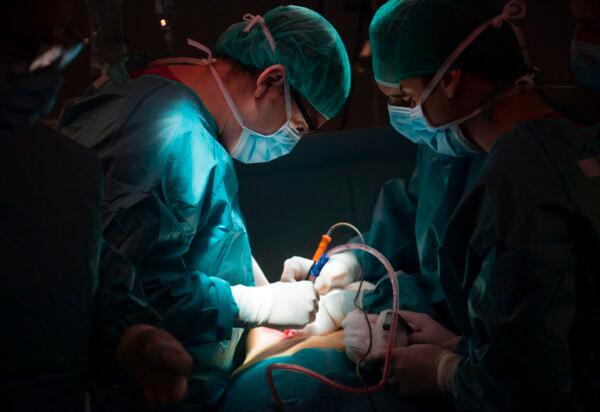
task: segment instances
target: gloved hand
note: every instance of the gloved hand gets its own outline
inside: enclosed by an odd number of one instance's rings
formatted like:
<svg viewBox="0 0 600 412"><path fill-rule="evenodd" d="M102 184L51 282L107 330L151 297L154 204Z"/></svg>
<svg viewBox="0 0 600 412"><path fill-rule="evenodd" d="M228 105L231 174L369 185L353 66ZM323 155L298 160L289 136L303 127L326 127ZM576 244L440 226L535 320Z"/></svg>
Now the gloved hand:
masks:
<svg viewBox="0 0 600 412"><path fill-rule="evenodd" d="M194 361L179 341L167 332L152 326L139 324L130 327L124 331L119 340L117 351L117 356L119 363L134 379L141 388L144 400L150 410L183 399L187 391L187 378L191 373Z"/></svg>
<svg viewBox="0 0 600 412"><path fill-rule="evenodd" d="M359 261L352 252L343 252L332 256L322 269L314 284L318 292L322 295L326 294L331 288L342 288L359 279L362 271ZM309 269L312 265L312 260L299 257L292 257L284 262L284 266L281 280L285 282L303 280L307 278Z"/></svg>
<svg viewBox="0 0 600 412"><path fill-rule="evenodd" d="M399 311L400 314L412 328L413 332L408 336L409 344L431 344L453 352L460 341L461 337L453 333L426 314L408 311Z"/></svg>
<svg viewBox="0 0 600 412"><path fill-rule="evenodd" d="M293 283L286 283L278 282L259 287L250 287L239 285L232 287L232 294L239 308L238 325L244 327L250 327L265 326L277 329L301 328L314 320L318 309L318 295L311 282L307 281Z"/></svg>
<svg viewBox="0 0 600 412"><path fill-rule="evenodd" d="M391 371L388 383L399 391L403 396L417 396L434 395L440 393L451 393L457 366L461 362L462 357L438 346L426 344L416 344L405 347L397 347L392 350ZM374 357L381 359L385 358L385 350L375 353Z"/></svg>
<svg viewBox="0 0 600 412"><path fill-rule="evenodd" d="M371 326L371 347L369 351L369 329L367 325L364 313L359 310L354 310L348 314L342 323L344 330L344 344L347 356L355 363L361 361L365 354L369 353L363 361L363 365L368 368L381 359L381 351L385 357L389 333L383 327L386 316L391 310L382 311L379 315L368 314L368 319ZM395 336L394 347L401 346L406 346L408 342L407 332L399 322Z"/></svg>
<svg viewBox="0 0 600 412"><path fill-rule="evenodd" d="M310 259L305 258L301 257L295 256L284 261L283 269L280 280L283 282L290 282L306 280L308 276L308 272L314 262Z"/></svg>
<svg viewBox="0 0 600 412"><path fill-rule="evenodd" d="M302 334L315 335L324 336L341 328L342 322L348 313L355 309L354 300L358 290L334 290L320 297L319 307L315 321L309 324L297 333ZM357 302L362 306L362 291Z"/></svg>

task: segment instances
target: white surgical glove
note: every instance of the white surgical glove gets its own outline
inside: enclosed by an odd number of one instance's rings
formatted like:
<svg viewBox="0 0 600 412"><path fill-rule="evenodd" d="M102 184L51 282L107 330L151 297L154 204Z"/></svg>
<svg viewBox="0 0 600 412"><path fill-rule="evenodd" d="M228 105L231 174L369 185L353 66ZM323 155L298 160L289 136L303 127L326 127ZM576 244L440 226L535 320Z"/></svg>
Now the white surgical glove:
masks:
<svg viewBox="0 0 600 412"><path fill-rule="evenodd" d="M356 297L358 289L359 281L343 289L339 289L333 290L326 294L321 296L319 304L319 310L317 313L315 321L308 325L297 333L301 334L318 335L323 336L340 329L343 321L347 314L356 309L356 304L362 308L362 300L365 291L374 289L376 286L368 282L363 282L362 288L358 297Z"/></svg>
<svg viewBox="0 0 600 412"><path fill-rule="evenodd" d="M298 332L301 334L318 335L323 336L339 329L346 314L355 309L354 302L357 290L334 290L325 295L321 296L319 304L319 309L316 315L315 321L309 324ZM359 303L362 299L362 292L359 298Z"/></svg>
<svg viewBox="0 0 600 412"><path fill-rule="evenodd" d="M331 288L342 288L359 279L362 271L359 261L352 252L343 252L332 256L322 269L319 276L315 280L315 287L321 295L326 294ZM305 280L312 265L312 260L300 257L292 257L284 262L284 267L281 279L283 281Z"/></svg>
<svg viewBox="0 0 600 412"><path fill-rule="evenodd" d="M341 324L344 329L344 344L347 356L355 363L359 362L367 352L369 348L369 329L367 325L364 313L359 310L354 310L347 315ZM364 365L368 367L378 360L378 356L374 356L386 351L389 332L383 329L386 313L392 311L386 310L377 315L368 314L368 318L372 333L371 348L367 356L364 361ZM406 346L408 343L408 333L399 322L395 338L394 347Z"/></svg>
<svg viewBox="0 0 600 412"><path fill-rule="evenodd" d="M355 255L351 252L343 252L332 256L322 269L319 276L316 278L314 286L321 295L326 294L331 288L342 288L358 280L362 271L361 265Z"/></svg>
<svg viewBox="0 0 600 412"><path fill-rule="evenodd" d="M300 328L311 322L315 319L318 308L318 295L311 282L307 281L293 283L286 283L278 282L259 287L249 287L241 285L236 285L231 288L233 296L239 308L239 313L237 321L238 325L244 327L250 327L265 326L277 329Z"/></svg>
<svg viewBox="0 0 600 412"><path fill-rule="evenodd" d="M308 276L308 272L312 266L313 262L311 259L307 259L302 257L295 256L284 261L283 270L280 280L283 282L290 282L306 280Z"/></svg>

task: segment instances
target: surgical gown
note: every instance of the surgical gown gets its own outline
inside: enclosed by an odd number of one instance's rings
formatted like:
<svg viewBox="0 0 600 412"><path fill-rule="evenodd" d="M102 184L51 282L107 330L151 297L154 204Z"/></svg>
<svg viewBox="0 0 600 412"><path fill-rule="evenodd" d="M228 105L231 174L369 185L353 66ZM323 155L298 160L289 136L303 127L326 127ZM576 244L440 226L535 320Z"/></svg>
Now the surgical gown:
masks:
<svg viewBox="0 0 600 412"><path fill-rule="evenodd" d="M546 119L517 124L513 131L497 141L487 160L480 184L462 200L448 226L440 254L440 279L453 316L467 342L464 362L459 365L455 379L454 396L458 409L471 411L538 410L596 410L600 402L600 259L600 128L575 128L569 122L559 119Z"/></svg>
<svg viewBox="0 0 600 412"><path fill-rule="evenodd" d="M194 369L186 402L190 405L215 404L226 385L235 347L242 331L233 325L238 309L231 293L230 284L253 285L250 247L244 221L239 207L237 179L230 156L217 140L217 123L193 91L177 81L156 75L144 75L132 80L128 73L145 68L151 59L137 55L110 69L108 80L97 88L90 88L87 94L66 106L60 119L60 130L71 138L96 152L102 161L105 179L103 232L107 242L115 247L135 270L142 297L163 316L166 328L184 344L194 359ZM122 276L118 270L112 276Z"/></svg>
<svg viewBox="0 0 600 412"><path fill-rule="evenodd" d="M394 269L406 273L398 276L403 297L400 303L404 309L422 312L431 312L429 304L437 304L444 301L444 296L439 284L437 264L437 252L450 217L462 195L472 188L480 175L485 159L485 153L470 157L459 158L438 154L425 145L419 145L417 153L417 165L415 171L406 185L403 180L397 179L387 182L381 192L374 211L370 230L365 234L365 242L385 255L392 265ZM391 289L388 281L382 279L378 284L376 291L365 293L365 304L371 312L376 312L375 308L383 310L391 306ZM369 255L357 252L367 280L375 281L386 274L383 266Z"/></svg>

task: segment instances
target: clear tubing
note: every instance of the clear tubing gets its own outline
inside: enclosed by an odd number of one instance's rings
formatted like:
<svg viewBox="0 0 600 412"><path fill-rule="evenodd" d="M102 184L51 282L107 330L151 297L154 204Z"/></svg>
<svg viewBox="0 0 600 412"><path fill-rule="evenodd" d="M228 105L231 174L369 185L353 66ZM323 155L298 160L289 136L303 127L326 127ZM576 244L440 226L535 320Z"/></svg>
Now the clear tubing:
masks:
<svg viewBox="0 0 600 412"><path fill-rule="evenodd" d="M269 365L266 371L267 377L267 381L273 397L280 406L284 406L281 399L274 384L272 374L273 370L278 369L286 370L305 374L316 379L325 384L342 391L355 394L361 394L370 393L383 389L388 380L391 368L391 357L397 329L398 316L392 316L392 322L388 339L386 353L384 363L384 370L380 382L373 386L360 388L347 386L336 382L316 372L298 365L277 363ZM387 270L388 276L391 282L393 294L393 305L392 309L394 314L398 314L399 310L398 284L393 268L387 259L381 253L367 245L350 243L342 245L329 250L326 255L329 257L334 254L350 250L361 250L371 254L381 262Z"/></svg>
<svg viewBox="0 0 600 412"><path fill-rule="evenodd" d="M353 225L349 223L345 222L339 222L330 227L328 231L328 235L334 231L336 229L341 226L349 228L355 232L357 234L360 239L361 243L365 243L364 239L359 229Z"/></svg>

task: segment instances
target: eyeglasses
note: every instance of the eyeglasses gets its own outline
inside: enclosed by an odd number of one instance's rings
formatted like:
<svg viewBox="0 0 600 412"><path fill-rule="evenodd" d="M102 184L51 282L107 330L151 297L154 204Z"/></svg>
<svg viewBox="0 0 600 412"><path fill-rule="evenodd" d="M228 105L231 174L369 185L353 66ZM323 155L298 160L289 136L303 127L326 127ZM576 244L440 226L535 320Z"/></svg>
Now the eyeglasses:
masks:
<svg viewBox="0 0 600 412"><path fill-rule="evenodd" d="M313 132L317 129L314 122L305 106L302 102L300 95L296 91L292 90L291 93L293 99L295 103L298 107L305 121L309 128L308 133Z"/></svg>

